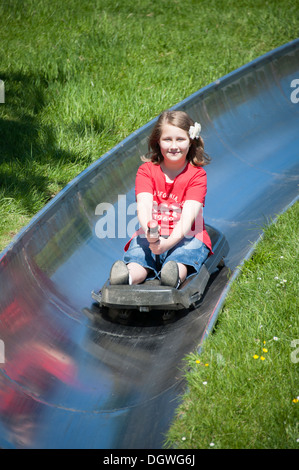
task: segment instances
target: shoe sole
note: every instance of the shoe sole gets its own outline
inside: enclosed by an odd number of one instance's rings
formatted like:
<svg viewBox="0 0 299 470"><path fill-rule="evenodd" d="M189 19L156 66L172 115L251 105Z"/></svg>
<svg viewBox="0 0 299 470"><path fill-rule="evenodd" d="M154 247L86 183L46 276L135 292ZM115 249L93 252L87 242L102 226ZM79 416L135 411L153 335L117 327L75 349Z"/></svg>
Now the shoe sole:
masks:
<svg viewBox="0 0 299 470"><path fill-rule="evenodd" d="M161 285L164 285L172 287L177 287L177 286L179 282L179 272L177 263L174 261L169 261L162 267L161 274Z"/></svg>
<svg viewBox="0 0 299 470"><path fill-rule="evenodd" d="M122 261L116 261L113 265L110 272L110 284L113 285L124 285L129 283L129 272L126 264Z"/></svg>

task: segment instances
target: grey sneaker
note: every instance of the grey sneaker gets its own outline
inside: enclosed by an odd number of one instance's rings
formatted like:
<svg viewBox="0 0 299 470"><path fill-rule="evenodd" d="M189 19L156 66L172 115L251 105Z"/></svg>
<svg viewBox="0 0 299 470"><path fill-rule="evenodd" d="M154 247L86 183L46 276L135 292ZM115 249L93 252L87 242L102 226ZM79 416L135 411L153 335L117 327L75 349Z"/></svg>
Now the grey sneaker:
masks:
<svg viewBox="0 0 299 470"><path fill-rule="evenodd" d="M179 273L178 264L174 261L168 261L163 266L161 272L161 285L164 285L176 288L178 288L180 284Z"/></svg>
<svg viewBox="0 0 299 470"><path fill-rule="evenodd" d="M110 272L110 284L113 285L120 285L129 284L129 271L126 264L122 261L118 259L113 265Z"/></svg>

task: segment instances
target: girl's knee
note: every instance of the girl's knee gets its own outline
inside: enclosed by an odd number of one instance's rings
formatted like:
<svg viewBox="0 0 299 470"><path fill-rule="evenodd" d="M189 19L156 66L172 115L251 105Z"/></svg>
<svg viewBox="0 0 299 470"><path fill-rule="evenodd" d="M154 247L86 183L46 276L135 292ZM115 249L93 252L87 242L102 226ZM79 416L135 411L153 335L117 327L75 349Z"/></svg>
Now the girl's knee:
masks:
<svg viewBox="0 0 299 470"><path fill-rule="evenodd" d="M130 282L132 284L139 284L143 282L146 278L148 274L149 270L141 265L135 262L132 262L127 265L129 270Z"/></svg>

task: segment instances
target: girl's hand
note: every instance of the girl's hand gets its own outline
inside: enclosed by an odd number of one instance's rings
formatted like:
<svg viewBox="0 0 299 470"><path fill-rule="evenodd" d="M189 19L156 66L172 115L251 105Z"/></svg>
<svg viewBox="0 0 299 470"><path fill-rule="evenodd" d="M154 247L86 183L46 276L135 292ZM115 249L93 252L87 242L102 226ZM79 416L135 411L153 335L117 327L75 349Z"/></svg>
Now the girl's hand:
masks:
<svg viewBox="0 0 299 470"><path fill-rule="evenodd" d="M150 243L154 243L158 241L160 236L160 228L157 221L156 221L152 219L152 220L149 221L147 225L148 229L146 233L147 241Z"/></svg>
<svg viewBox="0 0 299 470"><path fill-rule="evenodd" d="M160 255L166 251L170 248L169 243L168 243L166 238L160 237L159 238L156 242L152 243L150 241L149 248L151 249L152 253L156 255Z"/></svg>
<svg viewBox="0 0 299 470"><path fill-rule="evenodd" d="M148 230L146 233L147 242L148 240L149 244L153 244L157 242L158 240L159 242L160 235L158 234L159 235L155 235L151 234Z"/></svg>

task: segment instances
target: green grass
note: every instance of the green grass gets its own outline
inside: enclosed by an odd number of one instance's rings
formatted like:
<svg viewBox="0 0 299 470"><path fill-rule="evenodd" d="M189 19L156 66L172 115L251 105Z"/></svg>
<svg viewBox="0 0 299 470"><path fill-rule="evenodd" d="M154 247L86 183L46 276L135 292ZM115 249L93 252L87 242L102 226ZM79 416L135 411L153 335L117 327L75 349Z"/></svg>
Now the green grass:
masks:
<svg viewBox="0 0 299 470"><path fill-rule="evenodd" d="M298 37L299 9L294 1L234 0L158 0L95 0L67 0L63 2L56 0L6 0L0 3L0 77L5 83L5 104L0 104L0 250L4 247L21 227L76 175L117 143L165 109L175 104L207 84L268 51Z"/></svg>
<svg viewBox="0 0 299 470"><path fill-rule="evenodd" d="M263 241L258 244L253 257L242 266L240 275L233 284L213 333L205 341L201 355L193 353L186 358L186 378L189 390L184 397L168 436L167 446L192 449L204 448L241 449L290 449L299 447L299 329L298 306L298 283L299 279L298 256L299 202L278 218L277 222L266 229Z"/></svg>
<svg viewBox="0 0 299 470"><path fill-rule="evenodd" d="M74 177L116 144L164 110L206 85L274 48L298 37L299 13L298 0L121 0L64 0L5 0L0 3L0 78L5 82L5 104L0 104L0 250L4 248L18 231L56 194ZM298 395L298 365L291 362L291 341L299 338L295 295L295 227L297 206L282 218L283 223L272 226L253 259L245 264L226 304L214 334L207 341L198 365L194 354L188 359L190 391L169 436L168 444L179 447L209 447L212 441L216 447L296 447L299 436L296 415L299 405L291 401ZM263 340L268 351L264 361L252 358L254 354L262 355ZM285 224L290 226L286 236L282 234Z"/></svg>

